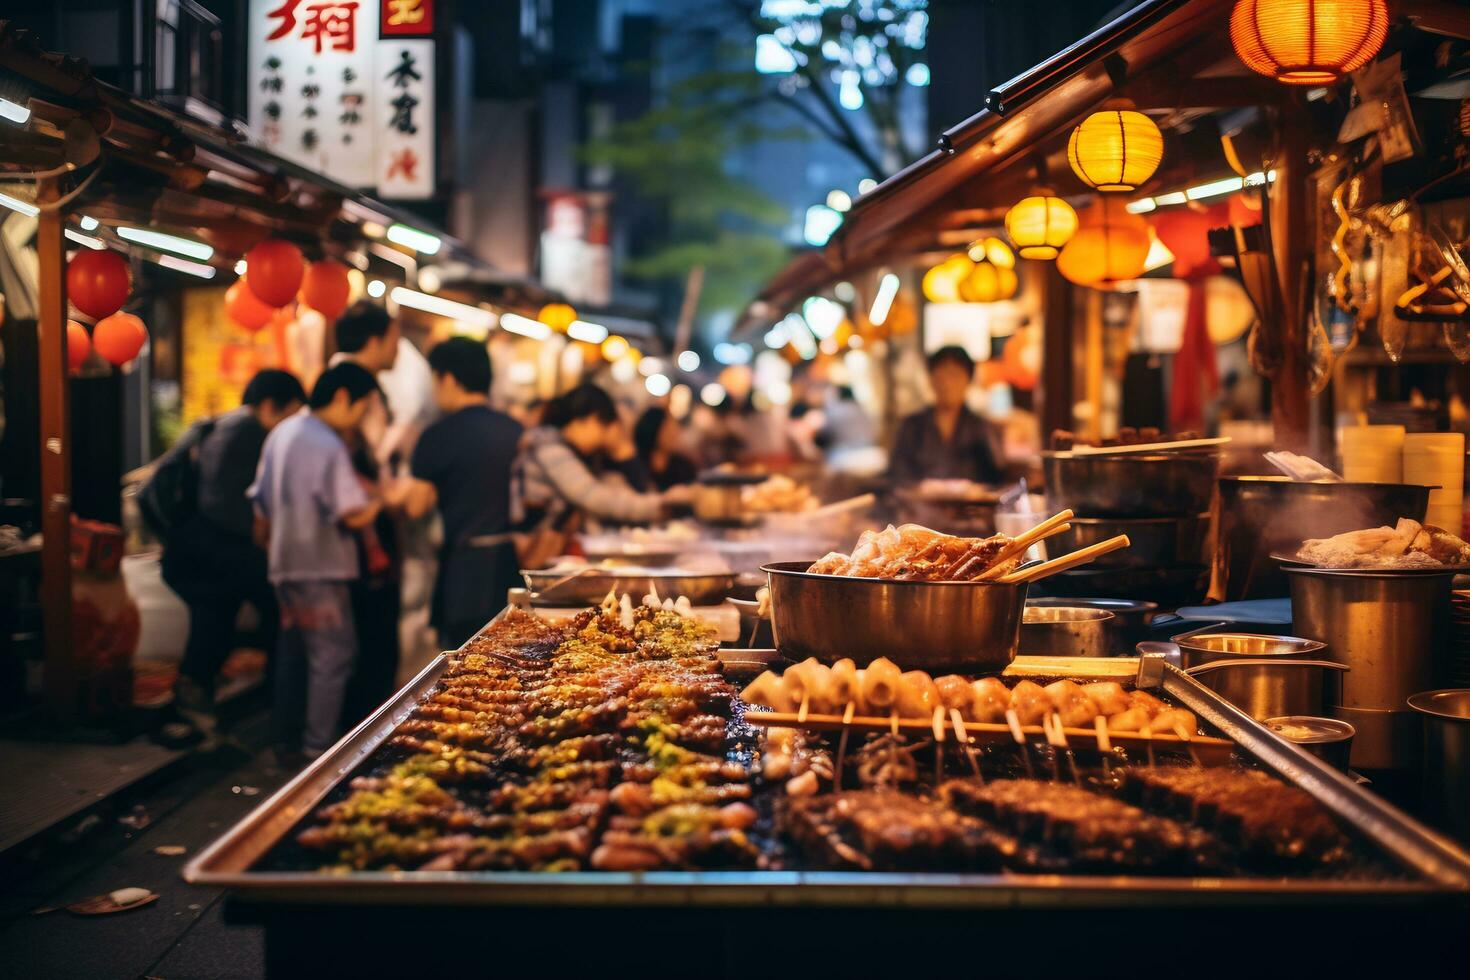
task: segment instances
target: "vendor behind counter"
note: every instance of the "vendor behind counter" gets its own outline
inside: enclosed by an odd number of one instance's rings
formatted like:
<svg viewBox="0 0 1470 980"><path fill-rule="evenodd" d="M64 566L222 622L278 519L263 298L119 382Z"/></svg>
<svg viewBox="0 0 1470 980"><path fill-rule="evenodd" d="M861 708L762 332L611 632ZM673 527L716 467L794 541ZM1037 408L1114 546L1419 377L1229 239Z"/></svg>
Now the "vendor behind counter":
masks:
<svg viewBox="0 0 1470 980"><path fill-rule="evenodd" d="M914 484L926 479L962 479L984 484L995 484L1004 479L998 435L990 423L967 408L965 398L974 374L974 360L960 346L945 346L928 356L928 372L934 395L934 405L907 418L899 426L890 456L889 478L895 485Z"/></svg>

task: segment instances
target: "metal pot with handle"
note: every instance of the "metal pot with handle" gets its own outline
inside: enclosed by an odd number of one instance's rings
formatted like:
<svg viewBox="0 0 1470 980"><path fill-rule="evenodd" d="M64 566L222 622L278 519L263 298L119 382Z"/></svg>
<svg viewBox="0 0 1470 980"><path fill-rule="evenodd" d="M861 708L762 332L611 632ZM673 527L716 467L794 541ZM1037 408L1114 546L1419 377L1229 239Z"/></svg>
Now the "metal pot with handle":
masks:
<svg viewBox="0 0 1470 980"><path fill-rule="evenodd" d="M1279 659L1214 660L1185 671L1258 720L1287 715L1323 715L1325 699L1324 691L1330 671L1348 671L1346 666L1330 661Z"/></svg>

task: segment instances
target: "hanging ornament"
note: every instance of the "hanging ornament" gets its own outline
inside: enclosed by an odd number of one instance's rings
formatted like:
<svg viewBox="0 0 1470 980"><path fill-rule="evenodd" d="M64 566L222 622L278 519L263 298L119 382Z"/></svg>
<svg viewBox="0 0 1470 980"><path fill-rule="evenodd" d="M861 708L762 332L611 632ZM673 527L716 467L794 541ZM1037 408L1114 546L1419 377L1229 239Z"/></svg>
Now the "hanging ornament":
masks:
<svg viewBox="0 0 1470 980"><path fill-rule="evenodd" d="M989 303L1009 299L1014 296L1018 282L1014 268L999 267L987 260L982 260L975 263L971 271L959 284L959 293L962 300L972 303Z"/></svg>
<svg viewBox="0 0 1470 980"><path fill-rule="evenodd" d="M274 237L260 242L246 253L246 269L244 278L251 291L262 301L273 308L285 306L295 298L304 277L305 265L300 249L290 242Z"/></svg>
<svg viewBox="0 0 1470 980"><path fill-rule="evenodd" d="M319 312L327 321L334 321L341 316L347 307L351 290L351 284L347 267L332 259L324 259L306 266L299 291L298 297L303 304Z"/></svg>
<svg viewBox="0 0 1470 980"><path fill-rule="evenodd" d="M100 320L118 311L130 294L130 274L127 261L118 253L108 249L98 250L83 248L70 258L67 267L67 291L69 300L81 313L95 320Z"/></svg>
<svg viewBox="0 0 1470 980"><path fill-rule="evenodd" d="M89 356L91 349L91 339L84 326L75 320L67 320L67 354L69 370L74 373L79 370Z"/></svg>
<svg viewBox="0 0 1470 980"><path fill-rule="evenodd" d="M953 303L961 301L959 287L961 281L973 270L973 264L967 255L959 253L950 256L929 270L925 275L921 283L921 290L926 299L934 303Z"/></svg>
<svg viewBox="0 0 1470 980"><path fill-rule="evenodd" d="M93 330L93 347L102 358L115 366L122 366L136 357L146 343L148 335L142 320L131 313L115 313L97 322Z"/></svg>
<svg viewBox="0 0 1470 980"><path fill-rule="evenodd" d="M974 262L987 261L998 268L1014 268L1016 261L1015 255L1007 244L999 238L991 236L973 243L968 251L969 258Z"/></svg>
<svg viewBox="0 0 1470 980"><path fill-rule="evenodd" d="M1111 109L1093 113L1073 130L1069 140L1067 153L1072 169L1082 181L1097 190L1105 192L1128 192L1145 183L1155 172L1163 158L1163 138L1158 126L1147 116L1131 109Z"/></svg>
<svg viewBox="0 0 1470 980"><path fill-rule="evenodd" d="M1026 197L1010 209L1005 216L1006 231L1021 257L1033 259L1054 259L1078 228L1078 214L1065 200L1049 195Z"/></svg>
<svg viewBox="0 0 1470 980"><path fill-rule="evenodd" d="M1318 86L1329 84L1368 63L1377 54L1387 37L1388 15L1385 0L1237 0L1230 17L1230 37L1237 55L1249 69L1286 84Z"/></svg>
<svg viewBox="0 0 1470 980"><path fill-rule="evenodd" d="M573 307L564 303L551 303L542 307L538 314L538 320L556 332L565 333L570 326L577 318L577 313Z"/></svg>
<svg viewBox="0 0 1470 980"><path fill-rule="evenodd" d="M238 326L252 333L261 330L271 322L274 309L263 302L248 287L244 279L239 279L225 291L224 306L227 315Z"/></svg>
<svg viewBox="0 0 1470 980"><path fill-rule="evenodd" d="M1137 278L1145 271L1150 244L1147 224L1141 217L1128 213L1122 199L1102 195L1093 207L1084 212L1078 230L1057 258L1057 269L1067 279L1077 285L1105 288L1117 282Z"/></svg>

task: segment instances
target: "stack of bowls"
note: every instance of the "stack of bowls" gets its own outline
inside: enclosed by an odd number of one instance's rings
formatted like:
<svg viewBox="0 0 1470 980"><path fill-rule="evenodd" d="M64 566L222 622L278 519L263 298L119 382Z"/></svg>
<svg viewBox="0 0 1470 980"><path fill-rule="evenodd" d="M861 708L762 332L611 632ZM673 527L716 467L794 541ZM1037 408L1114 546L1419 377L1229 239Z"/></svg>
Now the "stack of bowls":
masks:
<svg viewBox="0 0 1470 980"><path fill-rule="evenodd" d="M1463 521L1462 514L1465 456L1464 433L1430 433L1408 433L1404 438L1402 461L1403 478L1406 482L1434 487L1430 495L1425 521L1459 535Z"/></svg>
<svg viewBox="0 0 1470 980"><path fill-rule="evenodd" d="M1367 483L1403 483L1403 453L1405 441L1405 428L1400 425L1343 426L1338 433L1338 442L1342 459L1341 471L1345 481Z"/></svg>

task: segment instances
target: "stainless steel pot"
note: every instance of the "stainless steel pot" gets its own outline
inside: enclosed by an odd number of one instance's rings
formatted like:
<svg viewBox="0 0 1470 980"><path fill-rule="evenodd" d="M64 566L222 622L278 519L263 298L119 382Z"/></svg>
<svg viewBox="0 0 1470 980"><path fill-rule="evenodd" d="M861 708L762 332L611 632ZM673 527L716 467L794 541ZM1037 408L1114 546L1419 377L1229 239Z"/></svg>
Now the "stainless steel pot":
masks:
<svg viewBox="0 0 1470 980"><path fill-rule="evenodd" d="M1299 483L1280 476L1238 476L1219 478L1220 519L1216 529L1215 558L1224 582L1225 601L1283 596L1288 591L1287 580L1278 563L1269 557L1273 551L1294 553L1306 538L1321 538L1361 528L1395 524L1401 516L1422 520L1427 509L1430 487L1401 484L1337 483Z"/></svg>
<svg viewBox="0 0 1470 980"><path fill-rule="evenodd" d="M1438 824L1463 840L1470 841L1470 689L1461 688L1419 692L1408 698L1407 705L1422 718L1424 742L1423 769L1425 801Z"/></svg>
<svg viewBox="0 0 1470 980"><path fill-rule="evenodd" d="M1114 619L1108 624L1113 637L1111 645L1114 650L1130 650L1137 643L1147 639L1149 626L1158 611L1158 603L1148 601L1104 598L1078 598L1028 597L1027 607L1049 607L1060 606L1076 608L1091 608L1112 612Z"/></svg>
<svg viewBox="0 0 1470 980"><path fill-rule="evenodd" d="M1115 616L1107 610L1079 607L1055 606L1042 607L1029 605L1024 609L1019 644L1020 655L1046 655L1084 657L1106 657L1114 653L1112 624Z"/></svg>
<svg viewBox="0 0 1470 980"><path fill-rule="evenodd" d="M1057 535L1048 547L1056 554L1067 553L1124 534L1130 538L1130 546L1102 556L1091 563L1092 568L1154 568L1207 564L1209 559L1209 513L1175 517L1117 518L1072 517L1070 530Z"/></svg>
<svg viewBox="0 0 1470 980"><path fill-rule="evenodd" d="M1189 669L1187 673L1258 720L1284 715L1319 715L1323 713L1324 694L1328 673L1347 671L1343 665L1323 660L1279 659L1216 660Z"/></svg>
<svg viewBox="0 0 1470 980"><path fill-rule="evenodd" d="M828 663L849 656L861 666L883 655L905 669L982 672L1004 669L1016 656L1027 584L899 581L807 573L810 561L772 563L765 566L771 592L773 633L780 652L793 659L813 657Z"/></svg>
<svg viewBox="0 0 1470 980"><path fill-rule="evenodd" d="M1373 770L1407 768L1416 763L1419 721L1414 712L1406 708L1408 696L1434 687L1434 667L1441 659L1449 629L1449 597L1453 573L1399 575L1389 571L1332 570L1288 567L1295 633L1326 642L1330 658L1352 669L1343 679L1341 697L1331 714L1354 724L1358 733L1353 744L1353 768Z"/></svg>
<svg viewBox="0 0 1470 980"><path fill-rule="evenodd" d="M1172 642L1154 641L1138 644L1140 651L1162 653L1175 665L1187 670L1215 661L1248 658L1258 660L1306 660L1324 656L1325 643L1300 637L1223 631L1215 627L1205 628L1175 636Z"/></svg>
<svg viewBox="0 0 1470 980"><path fill-rule="evenodd" d="M1349 770L1351 744L1356 732L1354 726L1338 719L1303 715L1291 715L1265 719L1264 724L1282 737L1344 772Z"/></svg>
<svg viewBox="0 0 1470 980"><path fill-rule="evenodd" d="M1043 467L1048 498L1056 509L1070 508L1083 517L1122 517L1193 516L1210 510L1219 466L1219 454L1214 451L1098 454L1043 453Z"/></svg>

